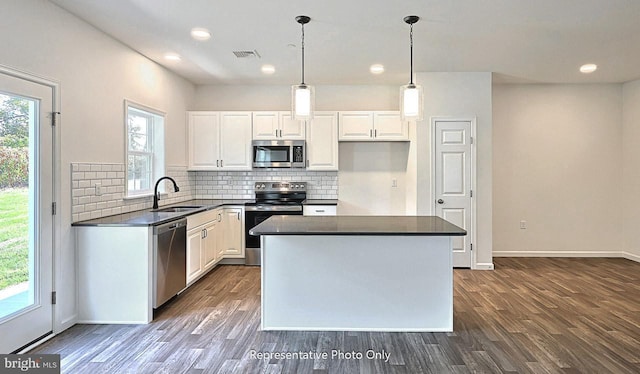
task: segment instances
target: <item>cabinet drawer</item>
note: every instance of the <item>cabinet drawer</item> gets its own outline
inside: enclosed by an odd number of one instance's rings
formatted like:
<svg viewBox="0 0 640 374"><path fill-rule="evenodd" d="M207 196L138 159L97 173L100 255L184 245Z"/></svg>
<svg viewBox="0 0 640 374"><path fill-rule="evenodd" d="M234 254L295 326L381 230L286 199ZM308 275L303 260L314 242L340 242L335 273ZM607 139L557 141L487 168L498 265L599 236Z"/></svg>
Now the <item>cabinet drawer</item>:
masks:
<svg viewBox="0 0 640 374"><path fill-rule="evenodd" d="M337 206L333 205L305 205L303 208L303 215L308 216L335 216L337 211Z"/></svg>
<svg viewBox="0 0 640 374"><path fill-rule="evenodd" d="M216 220L218 220L218 216L219 210L215 209L213 210L207 211L191 215L187 217L187 231L197 227L209 222Z"/></svg>

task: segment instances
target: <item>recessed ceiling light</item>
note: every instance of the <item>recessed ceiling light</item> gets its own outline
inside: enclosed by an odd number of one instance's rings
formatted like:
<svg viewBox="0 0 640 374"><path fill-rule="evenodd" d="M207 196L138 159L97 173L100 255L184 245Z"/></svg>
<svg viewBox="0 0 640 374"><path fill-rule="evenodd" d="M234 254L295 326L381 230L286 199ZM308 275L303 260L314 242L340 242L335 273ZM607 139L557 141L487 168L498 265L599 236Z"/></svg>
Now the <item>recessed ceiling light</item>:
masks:
<svg viewBox="0 0 640 374"><path fill-rule="evenodd" d="M597 70L597 65L595 64L585 64L580 67L580 72L587 74L592 73Z"/></svg>
<svg viewBox="0 0 640 374"><path fill-rule="evenodd" d="M382 74L384 71L384 66L380 64L375 64L370 66L370 72L373 74Z"/></svg>
<svg viewBox="0 0 640 374"><path fill-rule="evenodd" d="M270 75L275 73L275 67L272 65L270 65L266 64L268 65L263 65L261 68L262 73Z"/></svg>
<svg viewBox="0 0 640 374"><path fill-rule="evenodd" d="M202 28L193 28L190 33L193 39L201 41L205 41L211 38L211 34L208 29Z"/></svg>
<svg viewBox="0 0 640 374"><path fill-rule="evenodd" d="M164 56L165 59L171 61L180 61L181 59L181 58L178 54L172 53L166 53Z"/></svg>

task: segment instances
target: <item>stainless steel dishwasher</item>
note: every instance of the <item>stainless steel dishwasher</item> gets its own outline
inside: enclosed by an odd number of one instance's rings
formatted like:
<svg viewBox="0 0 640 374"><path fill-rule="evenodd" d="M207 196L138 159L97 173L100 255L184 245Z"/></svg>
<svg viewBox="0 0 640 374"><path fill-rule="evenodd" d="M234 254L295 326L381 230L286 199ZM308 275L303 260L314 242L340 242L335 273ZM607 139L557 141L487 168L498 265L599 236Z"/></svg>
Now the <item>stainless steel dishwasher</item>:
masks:
<svg viewBox="0 0 640 374"><path fill-rule="evenodd" d="M187 219L181 219L153 227L153 240L154 248L153 259L154 263L153 302L153 307L157 308L174 296L186 287L186 235Z"/></svg>

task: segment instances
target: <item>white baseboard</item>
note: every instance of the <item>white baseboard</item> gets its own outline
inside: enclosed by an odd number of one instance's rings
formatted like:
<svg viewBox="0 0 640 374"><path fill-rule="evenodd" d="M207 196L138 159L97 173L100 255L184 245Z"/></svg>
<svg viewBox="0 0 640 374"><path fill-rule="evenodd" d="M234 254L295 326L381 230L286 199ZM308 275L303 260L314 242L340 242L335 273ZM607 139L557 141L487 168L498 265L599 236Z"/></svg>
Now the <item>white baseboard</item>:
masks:
<svg viewBox="0 0 640 374"><path fill-rule="evenodd" d="M637 262L640 262L640 255L636 255L628 252L622 252L622 257L624 257L626 259Z"/></svg>
<svg viewBox="0 0 640 374"><path fill-rule="evenodd" d="M475 267L472 269L477 270L494 270L494 264L492 263L476 263Z"/></svg>
<svg viewBox="0 0 640 374"><path fill-rule="evenodd" d="M596 252L574 251L496 251L492 253L493 257L564 257L587 258L623 258L640 263L640 255L633 254L628 252ZM478 269L480 269L482 264L478 264Z"/></svg>
<svg viewBox="0 0 640 374"><path fill-rule="evenodd" d="M58 334L67 329L75 325L78 317L77 314L73 314L73 315L59 322L58 326L54 326L54 334Z"/></svg>

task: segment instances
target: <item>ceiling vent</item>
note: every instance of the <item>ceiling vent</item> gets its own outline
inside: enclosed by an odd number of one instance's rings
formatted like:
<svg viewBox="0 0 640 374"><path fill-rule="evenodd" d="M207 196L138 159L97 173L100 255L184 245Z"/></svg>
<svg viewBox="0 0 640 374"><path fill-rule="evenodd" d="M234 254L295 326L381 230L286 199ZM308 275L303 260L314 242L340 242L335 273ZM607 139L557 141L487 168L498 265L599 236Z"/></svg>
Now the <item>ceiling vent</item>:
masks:
<svg viewBox="0 0 640 374"><path fill-rule="evenodd" d="M255 50L251 51L233 51L234 55L238 58L253 58L251 57L259 58L261 57L259 53Z"/></svg>

